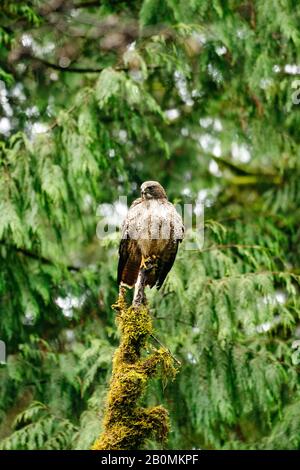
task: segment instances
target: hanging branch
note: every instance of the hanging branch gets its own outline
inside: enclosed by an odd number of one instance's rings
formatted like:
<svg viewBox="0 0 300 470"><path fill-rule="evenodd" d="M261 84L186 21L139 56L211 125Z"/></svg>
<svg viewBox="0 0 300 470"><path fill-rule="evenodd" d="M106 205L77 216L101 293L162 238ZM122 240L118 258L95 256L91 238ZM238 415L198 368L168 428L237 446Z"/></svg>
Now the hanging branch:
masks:
<svg viewBox="0 0 300 470"><path fill-rule="evenodd" d="M152 320L147 306L139 303L128 308L123 297L120 297L118 303L112 307L118 312L116 320L121 336L120 347L116 350L113 360L113 370L103 423L105 429L93 445L92 450L129 450L141 448L147 438L153 438L161 442L165 442L169 429L169 419L167 410L162 406L147 408L139 406L138 402L145 391L150 378L158 374L159 365L164 379L167 375L174 377L177 372L173 365L173 360L168 350L163 347L156 349L145 357L141 357L147 343L147 339L152 333Z"/></svg>

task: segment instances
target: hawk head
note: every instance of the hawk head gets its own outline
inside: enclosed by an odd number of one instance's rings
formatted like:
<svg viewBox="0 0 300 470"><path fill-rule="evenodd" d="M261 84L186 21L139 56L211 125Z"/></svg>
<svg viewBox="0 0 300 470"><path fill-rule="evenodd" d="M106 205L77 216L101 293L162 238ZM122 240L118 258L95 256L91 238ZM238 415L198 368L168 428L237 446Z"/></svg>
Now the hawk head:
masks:
<svg viewBox="0 0 300 470"><path fill-rule="evenodd" d="M142 199L167 199L167 196L165 191L163 187L156 181L145 181L141 186L141 195Z"/></svg>

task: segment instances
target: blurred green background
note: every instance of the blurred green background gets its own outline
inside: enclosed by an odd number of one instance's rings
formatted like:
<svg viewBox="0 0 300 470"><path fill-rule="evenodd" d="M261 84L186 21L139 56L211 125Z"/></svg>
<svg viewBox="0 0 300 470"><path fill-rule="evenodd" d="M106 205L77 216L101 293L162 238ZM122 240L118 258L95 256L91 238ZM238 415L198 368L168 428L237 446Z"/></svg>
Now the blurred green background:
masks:
<svg viewBox="0 0 300 470"><path fill-rule="evenodd" d="M138 196L141 182L156 179L165 187L172 203L193 204L198 215L204 214L204 245L189 251L190 231L162 290L148 292L157 335L183 363L175 381L167 385L153 380L143 400L145 404L163 404L169 410L172 427L167 445L169 449L300 449L300 409L299 236L300 166L299 161L300 35L300 4L294 0L228 0L60 1L2 1L0 13L0 339L6 343L7 362L0 366L0 446L4 449L88 449L99 434L113 351L119 342L111 306L117 295L116 275L119 233L109 233L101 240L96 234L97 224L104 218L108 223L121 222L126 208L118 198L127 195L129 203ZM149 440L147 448L156 448L160 445Z"/></svg>

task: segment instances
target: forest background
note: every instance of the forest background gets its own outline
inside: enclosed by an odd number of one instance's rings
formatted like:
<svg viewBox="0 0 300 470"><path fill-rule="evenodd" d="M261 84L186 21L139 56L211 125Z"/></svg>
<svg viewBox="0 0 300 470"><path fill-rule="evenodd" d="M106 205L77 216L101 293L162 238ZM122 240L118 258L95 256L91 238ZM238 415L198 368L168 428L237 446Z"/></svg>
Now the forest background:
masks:
<svg viewBox="0 0 300 470"><path fill-rule="evenodd" d="M124 218L126 207L118 198L126 195L129 203L138 196L140 184L146 180L159 180L173 203L193 205L204 218L204 244L199 248L187 250L187 242L193 235L189 231L163 289L148 294L156 333L183 365L173 382L153 381L142 401L148 405L164 404L170 413L171 429L166 447L172 449L300 449L300 409L299 234L300 166L299 162L300 90L300 3L294 0L201 0L87 1L1 1L0 19L0 339L6 344L6 362L0 366L0 446L4 449L88 449L99 434L113 351L119 342L111 305L117 297L116 270L119 235L116 231L100 238L95 231L101 219L114 224ZM147 449L160 445L149 439Z"/></svg>

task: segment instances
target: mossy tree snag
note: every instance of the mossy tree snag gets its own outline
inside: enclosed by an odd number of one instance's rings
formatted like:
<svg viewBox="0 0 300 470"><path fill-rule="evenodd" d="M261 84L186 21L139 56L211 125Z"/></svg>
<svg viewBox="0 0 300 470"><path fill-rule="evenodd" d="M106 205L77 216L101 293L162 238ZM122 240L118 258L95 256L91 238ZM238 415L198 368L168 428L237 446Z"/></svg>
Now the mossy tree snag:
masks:
<svg viewBox="0 0 300 470"><path fill-rule="evenodd" d="M169 419L167 410L162 406L147 408L140 407L138 402L146 388L149 379L157 374L160 369L164 375L174 376L176 371L173 365L173 360L168 350L164 348L156 349L149 355L142 357L142 352L145 347L147 339L152 332L152 322L148 308L144 305L127 307L123 300L119 300L118 306L114 306L118 313L116 319L121 335L120 347L114 353L112 374L104 418L104 431L92 446L92 450L127 450L138 449L142 447L146 439L151 437L162 442L166 439L169 429Z"/></svg>

